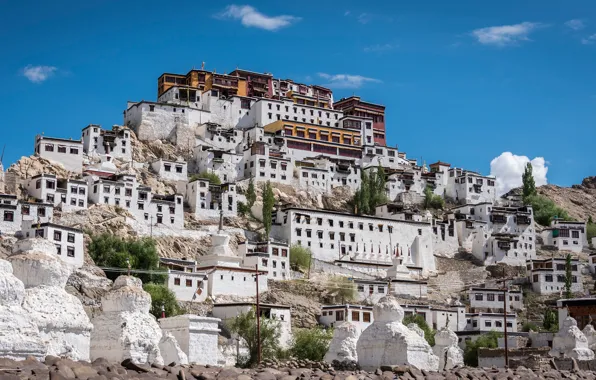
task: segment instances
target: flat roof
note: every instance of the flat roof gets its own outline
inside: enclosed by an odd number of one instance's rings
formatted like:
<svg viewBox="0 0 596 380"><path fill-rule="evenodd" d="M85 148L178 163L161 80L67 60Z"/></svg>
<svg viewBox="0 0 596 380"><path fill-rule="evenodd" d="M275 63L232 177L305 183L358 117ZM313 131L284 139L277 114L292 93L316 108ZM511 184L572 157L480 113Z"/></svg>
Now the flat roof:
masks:
<svg viewBox="0 0 596 380"><path fill-rule="evenodd" d="M431 224L427 222L411 221L402 220L398 220L373 216L363 215L359 215L342 212L329 210L308 209L292 206L288 206L281 209L281 211L290 211L290 210L307 212L324 214L339 215L348 217L368 219L375 220L379 220L391 222L402 223L418 224L419 225L430 226Z"/></svg>
<svg viewBox="0 0 596 380"><path fill-rule="evenodd" d="M214 309L216 307L226 307L247 306L256 306L256 302L237 302L235 303L217 303L213 305ZM265 307L283 309L289 309L292 307L291 306L275 304L259 303L259 307Z"/></svg>

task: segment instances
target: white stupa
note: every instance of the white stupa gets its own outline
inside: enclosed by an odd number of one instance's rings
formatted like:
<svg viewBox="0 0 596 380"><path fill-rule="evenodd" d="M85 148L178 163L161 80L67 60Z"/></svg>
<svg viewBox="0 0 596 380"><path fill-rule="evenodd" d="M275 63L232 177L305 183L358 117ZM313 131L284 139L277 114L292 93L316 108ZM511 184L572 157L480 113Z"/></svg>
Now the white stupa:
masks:
<svg viewBox="0 0 596 380"><path fill-rule="evenodd" d="M357 361L357 343L360 335L360 331L357 326L350 322L346 321L335 327L328 351L324 358L325 361L330 363L336 360L343 362L344 360L351 361Z"/></svg>
<svg viewBox="0 0 596 380"><path fill-rule="evenodd" d="M568 316L563 322L562 326L555 336L553 340L552 348L549 353L552 356L564 356L574 358L577 360L590 360L594 359L594 352L589 347L588 339L581 330L577 326L577 321L573 318Z"/></svg>

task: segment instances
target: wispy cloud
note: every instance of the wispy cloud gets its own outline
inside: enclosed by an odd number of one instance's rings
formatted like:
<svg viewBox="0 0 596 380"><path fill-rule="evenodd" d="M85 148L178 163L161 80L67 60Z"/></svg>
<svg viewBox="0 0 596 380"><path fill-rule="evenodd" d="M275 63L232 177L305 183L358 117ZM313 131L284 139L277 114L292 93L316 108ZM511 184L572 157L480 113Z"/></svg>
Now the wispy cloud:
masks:
<svg viewBox="0 0 596 380"><path fill-rule="evenodd" d="M253 27L271 31L275 31L279 29L290 25L301 20L302 18L288 15L268 16L260 12L255 8L249 5L228 5L224 11L214 16L220 19L230 19L239 20L245 27Z"/></svg>
<svg viewBox="0 0 596 380"><path fill-rule="evenodd" d="M582 39L582 44L587 44L585 45L592 44L596 43L596 34L593 34L587 37Z"/></svg>
<svg viewBox="0 0 596 380"><path fill-rule="evenodd" d="M41 83L43 82L55 74L57 68L53 66L33 65L28 65L22 69L22 75L26 77L30 81L34 83Z"/></svg>
<svg viewBox="0 0 596 380"><path fill-rule="evenodd" d="M328 81L323 85L327 87L338 88L358 88L362 87L365 83L382 83L382 81L378 79L363 76L359 75L339 74L332 75L325 73L318 73L318 76Z"/></svg>
<svg viewBox="0 0 596 380"><path fill-rule="evenodd" d="M344 16L346 16L350 15L351 12L348 10L347 9L344 13Z"/></svg>
<svg viewBox="0 0 596 380"><path fill-rule="evenodd" d="M372 19L372 15L371 15L367 13L362 13L357 17L357 21L362 24L366 24L370 22Z"/></svg>
<svg viewBox="0 0 596 380"><path fill-rule="evenodd" d="M385 43L387 44L376 44L364 47L363 51L366 52L370 52L379 53L389 51L394 49L398 47L398 46L399 45L395 44Z"/></svg>
<svg viewBox="0 0 596 380"><path fill-rule="evenodd" d="M514 45L523 41L529 41L528 35L535 30L543 25L539 23L529 22L523 22L521 23L512 25L494 26L477 29L472 31L471 34L480 43L486 45L503 46Z"/></svg>
<svg viewBox="0 0 596 380"><path fill-rule="evenodd" d="M566 22L565 21L565 26L566 26L571 29L577 31L585 28L585 23L580 19L573 19Z"/></svg>

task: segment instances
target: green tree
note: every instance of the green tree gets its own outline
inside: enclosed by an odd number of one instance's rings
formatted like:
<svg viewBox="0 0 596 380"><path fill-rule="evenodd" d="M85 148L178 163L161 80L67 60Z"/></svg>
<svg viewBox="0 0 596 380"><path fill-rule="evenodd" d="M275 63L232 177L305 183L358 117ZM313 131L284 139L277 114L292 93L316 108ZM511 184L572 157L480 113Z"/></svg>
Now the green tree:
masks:
<svg viewBox="0 0 596 380"><path fill-rule="evenodd" d="M203 172L194 175L190 178L189 182L191 182L197 179L207 179L212 184L219 185L221 184L221 180L217 174L212 172L207 171L203 171Z"/></svg>
<svg viewBox="0 0 596 380"><path fill-rule="evenodd" d="M465 365L469 366L478 367L478 348L498 348L498 338L502 336L502 334L495 331L491 331L478 337L475 341L466 341L466 346L464 350L464 361Z"/></svg>
<svg viewBox="0 0 596 380"><path fill-rule="evenodd" d="M586 233L589 244L592 245L592 238L596 236L596 225L593 221L592 216L589 216L586 228ZM595 248L596 248L596 247L592 247Z"/></svg>
<svg viewBox="0 0 596 380"><path fill-rule="evenodd" d="M165 285L149 283L143 285L143 289L151 295L152 303L150 311L156 318L162 318L162 305L164 309L166 317L172 317L178 315L183 314L183 310L180 307L173 292Z"/></svg>
<svg viewBox="0 0 596 380"><path fill-rule="evenodd" d="M418 314L412 315L405 316L403 320L403 324L407 326L412 323L416 324L423 330L425 339L429 343L430 347L435 345L435 337L436 331L431 328L428 325L424 317Z"/></svg>
<svg viewBox="0 0 596 380"><path fill-rule="evenodd" d="M536 188L532 170L533 170L531 162L528 162L522 176L523 190L523 195L524 199L530 196L536 195Z"/></svg>
<svg viewBox="0 0 596 380"><path fill-rule="evenodd" d="M300 271L304 273L310 268L312 257L312 253L310 249L301 245L295 244L290 249L290 256L289 260L291 269L295 271Z"/></svg>
<svg viewBox="0 0 596 380"><path fill-rule="evenodd" d="M386 187L385 188L386 178L384 167L380 166L375 170L361 170L361 184L359 189L355 193L351 201L355 213L361 215L363 214L372 215L376 212L376 207L387 202Z"/></svg>
<svg viewBox="0 0 596 380"><path fill-rule="evenodd" d="M591 214L588 218L588 219L587 223L589 224L593 224L593 220Z"/></svg>
<svg viewBox="0 0 596 380"><path fill-rule="evenodd" d="M534 216L534 220L539 224L543 226L549 226L552 220L556 217L562 220L570 220L568 213L564 210L556 205L553 201L546 197L541 195L531 195L524 199L525 203L531 205L533 209Z"/></svg>
<svg viewBox="0 0 596 380"><path fill-rule="evenodd" d="M432 188L428 186L427 185L424 192L425 196L423 205L425 209L431 209L429 208L438 209L443 209L445 204L443 197L434 194Z"/></svg>
<svg viewBox="0 0 596 380"><path fill-rule="evenodd" d="M554 332L558 331L559 327L558 322L558 313L555 311L551 309L546 309L543 318L543 327L544 329L549 331Z"/></svg>
<svg viewBox="0 0 596 380"><path fill-rule="evenodd" d="M572 259L571 254L567 254L566 256L565 269L565 295L567 299L568 299L572 298L572 294L571 290L572 284Z"/></svg>
<svg viewBox="0 0 596 380"><path fill-rule="evenodd" d="M522 326L522 332L526 332L533 331L537 332L540 330L537 325L531 322L525 322Z"/></svg>
<svg viewBox="0 0 596 380"><path fill-rule="evenodd" d="M353 302L356 298L356 286L351 280L346 277L342 276L331 276L326 283L326 288L333 303L339 303L343 304L347 302Z"/></svg>
<svg viewBox="0 0 596 380"><path fill-rule="evenodd" d="M299 329L294 332L294 337L291 349L290 350L291 355L300 360L305 360L322 361L329 348L330 342L333 336L333 329L324 329L319 326L314 327L315 328Z"/></svg>
<svg viewBox="0 0 596 380"><path fill-rule="evenodd" d="M241 365L247 367L256 365L258 360L258 341L256 317L256 312L254 308L247 312L243 313L232 319L227 324L228 329L243 339L247 346L248 350L248 357L241 358ZM274 358L279 350L279 339L281 335L279 321L263 317L260 317L260 336L262 359L270 359Z"/></svg>
<svg viewBox="0 0 596 380"><path fill-rule="evenodd" d="M256 201L257 197L254 183L252 175L251 174L249 181L248 187L246 195L247 203L249 210L253 206Z"/></svg>
<svg viewBox="0 0 596 380"><path fill-rule="evenodd" d="M273 209L275 202L275 198L272 187L270 181L267 181L263 193L263 204L262 209L263 217L263 221L265 229L265 236L268 241L269 239L272 223L272 215Z"/></svg>
<svg viewBox="0 0 596 380"><path fill-rule="evenodd" d="M159 257L154 240L150 238L132 239L125 239L109 234L105 233L100 235L92 235L88 248L89 254L97 266L107 268L115 268L128 269L129 262L131 269L137 269L154 272L164 272L164 274L156 273L138 273L132 272L131 274L139 278L145 283L164 283L167 276L164 269L159 267ZM107 277L114 280L120 275L125 273L122 271L105 269L104 271Z"/></svg>

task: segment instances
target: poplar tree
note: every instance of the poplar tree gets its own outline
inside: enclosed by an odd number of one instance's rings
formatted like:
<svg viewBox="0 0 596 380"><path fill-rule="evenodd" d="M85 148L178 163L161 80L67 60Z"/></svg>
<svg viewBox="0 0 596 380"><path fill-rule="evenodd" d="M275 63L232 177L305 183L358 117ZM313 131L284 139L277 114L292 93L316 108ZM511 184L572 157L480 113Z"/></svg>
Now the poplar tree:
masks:
<svg viewBox="0 0 596 380"><path fill-rule="evenodd" d="M536 189L535 182L532 171L533 171L532 164L528 162L522 176L523 190L523 196L524 200L529 197L537 194Z"/></svg>
<svg viewBox="0 0 596 380"><path fill-rule="evenodd" d="M253 206L256 201L256 193L253 179L252 174L249 181L246 197L249 210Z"/></svg>
<svg viewBox="0 0 596 380"><path fill-rule="evenodd" d="M265 229L265 237L268 242L271 230L272 222L272 215L273 209L275 202L275 198L270 181L267 181L263 192L263 205L262 209L263 217L263 221Z"/></svg>

